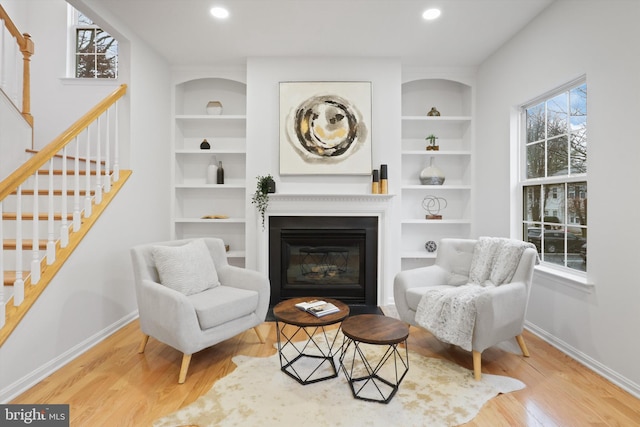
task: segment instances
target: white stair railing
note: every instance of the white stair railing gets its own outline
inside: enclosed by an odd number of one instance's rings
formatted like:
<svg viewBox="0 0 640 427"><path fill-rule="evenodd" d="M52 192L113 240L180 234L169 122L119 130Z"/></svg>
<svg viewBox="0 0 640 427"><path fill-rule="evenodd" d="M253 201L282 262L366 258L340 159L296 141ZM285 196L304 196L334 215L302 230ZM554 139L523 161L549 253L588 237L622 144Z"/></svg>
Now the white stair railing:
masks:
<svg viewBox="0 0 640 427"><path fill-rule="evenodd" d="M0 218L15 218L14 223L6 222L0 228L0 239L4 244L15 237L15 243L10 243L15 251L14 264L10 266L7 258L0 252L0 274L15 278L13 285L13 306L20 307L25 299L25 283L38 284L41 280L41 267L44 260L48 266L56 262L56 246L67 247L71 233L80 231L83 225L82 218L90 218L93 206L104 202L104 197L97 198L95 194L102 194L106 186L119 181L119 174L107 168L108 159L114 159L114 165L118 164L119 141L117 132L106 132L109 127L117 128L117 114L108 114L113 105L117 113L117 104L126 92L126 85L122 85L64 132L26 162L0 184ZM2 329L8 326L6 320L10 314L5 305L4 282L0 289L0 344L3 337ZM73 194L73 231L69 230L67 200ZM28 219L32 221L31 236L23 237L23 222ZM46 251L40 251L40 236L46 223ZM48 175L48 185L46 190L40 189L39 174ZM31 249L30 254L26 277L23 273L23 256ZM75 142L75 156L72 163L68 155L68 144ZM86 137L85 152L80 154L80 135ZM84 209L80 210L80 195L84 191ZM69 190L69 176L73 176L73 191ZM87 179L83 183L79 176L84 173ZM46 203L40 203L41 196L46 196ZM15 214L8 212L9 205Z"/></svg>
<svg viewBox="0 0 640 427"><path fill-rule="evenodd" d="M39 250L39 216L36 215L32 222L32 258L30 271L31 277L31 283L35 285L39 282L41 275L41 268ZM35 196L39 193L39 177L37 173L33 177L33 192ZM33 212L35 213L40 212L39 205L39 198L34 196L33 201Z"/></svg>
<svg viewBox="0 0 640 427"><path fill-rule="evenodd" d="M47 198L48 202L47 213L47 234L46 257L47 265L52 265L55 261L55 247L56 245L54 215L54 163L53 158L49 160L48 181L48 187ZM38 213L34 211L34 220L37 221ZM34 194L34 198L39 196Z"/></svg>
<svg viewBox="0 0 640 427"><path fill-rule="evenodd" d="M16 265L15 274L13 301L14 306L19 306L24 299L24 282L22 272L22 258L23 254L22 233L22 187L21 185L17 187L16 202L16 218L15 223L16 227L15 238L15 261Z"/></svg>
<svg viewBox="0 0 640 427"><path fill-rule="evenodd" d="M60 244L62 248L68 247L69 236L68 217L67 219L68 211L68 167L67 146L63 147L62 160L62 188L60 192L62 205L61 206L61 215L60 238Z"/></svg>

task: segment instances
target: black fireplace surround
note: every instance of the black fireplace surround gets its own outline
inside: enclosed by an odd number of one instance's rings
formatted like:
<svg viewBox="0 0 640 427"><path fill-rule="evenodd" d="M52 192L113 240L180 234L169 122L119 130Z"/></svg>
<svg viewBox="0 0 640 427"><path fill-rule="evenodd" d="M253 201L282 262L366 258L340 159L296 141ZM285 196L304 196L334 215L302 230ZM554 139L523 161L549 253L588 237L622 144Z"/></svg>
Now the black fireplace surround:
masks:
<svg viewBox="0 0 640 427"><path fill-rule="evenodd" d="M377 305L377 267L378 217L342 216L269 216L269 274L271 285L271 306L289 298L309 296L338 299L350 305Z"/></svg>

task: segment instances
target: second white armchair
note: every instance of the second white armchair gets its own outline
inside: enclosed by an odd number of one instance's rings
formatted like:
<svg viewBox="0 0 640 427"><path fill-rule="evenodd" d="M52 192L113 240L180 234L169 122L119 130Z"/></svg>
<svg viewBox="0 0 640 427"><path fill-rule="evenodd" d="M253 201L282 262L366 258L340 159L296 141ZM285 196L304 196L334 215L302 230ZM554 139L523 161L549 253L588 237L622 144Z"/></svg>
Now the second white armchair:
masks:
<svg viewBox="0 0 640 427"><path fill-rule="evenodd" d="M517 264L510 278L497 286L488 286L482 289L475 299L475 314L471 334L471 349L473 356L474 375L476 379L481 379L481 353L486 349L501 342L515 337L524 355L529 356L522 334L534 267L538 259L536 251L532 248L521 249L521 255L518 255ZM421 327L416 318L422 298L428 291L436 289L445 291L449 289L454 290L467 284L470 280L472 261L478 240L462 239L442 239L439 245L435 265L403 271L396 275L394 283L394 297L397 310L401 319L409 324ZM451 342L442 339L434 332L435 337L447 342Z"/></svg>

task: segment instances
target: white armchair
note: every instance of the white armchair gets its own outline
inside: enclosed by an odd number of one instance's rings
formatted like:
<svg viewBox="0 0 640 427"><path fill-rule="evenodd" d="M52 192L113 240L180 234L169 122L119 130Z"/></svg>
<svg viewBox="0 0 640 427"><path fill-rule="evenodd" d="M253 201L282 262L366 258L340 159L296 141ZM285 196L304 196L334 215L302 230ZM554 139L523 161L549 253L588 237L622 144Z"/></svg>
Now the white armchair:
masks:
<svg viewBox="0 0 640 427"><path fill-rule="evenodd" d="M501 342L515 337L525 358L529 356L522 334L534 267L538 259L536 251L532 248L526 248L522 254L510 281L494 287L489 287L479 295L475 301L476 315L472 333L471 343L473 359L474 375L476 379L481 379L481 354L485 349ZM427 291L437 286L443 288L458 286L468 282L476 240L462 239L442 239L439 245L435 265L403 271L396 275L394 283L394 296L396 308L401 319L409 324L420 327L416 320L416 313L422 297Z"/></svg>
<svg viewBox="0 0 640 427"><path fill-rule="evenodd" d="M192 354L236 335L250 328L254 329L260 341L264 341L257 327L265 320L270 298L270 285L267 277L257 272L228 265L223 240L215 238L204 238L172 241L141 245L131 248L140 326L143 336L138 353L143 353L150 336L182 352L183 356L178 383L184 383ZM181 288L167 283L161 285L161 277L170 279L170 272L165 265L157 265L162 260L166 261L174 252L178 261L182 255L182 262L174 262L172 267ZM204 288L193 288L193 282L199 279L205 280ZM197 242L199 252L192 252Z"/></svg>

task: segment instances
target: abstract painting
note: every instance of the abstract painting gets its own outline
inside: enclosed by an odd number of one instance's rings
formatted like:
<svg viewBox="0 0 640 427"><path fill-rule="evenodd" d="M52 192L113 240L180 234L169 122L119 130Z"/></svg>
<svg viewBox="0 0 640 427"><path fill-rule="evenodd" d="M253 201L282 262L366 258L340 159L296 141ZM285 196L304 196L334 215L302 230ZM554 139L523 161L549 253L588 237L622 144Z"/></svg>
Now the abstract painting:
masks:
<svg viewBox="0 0 640 427"><path fill-rule="evenodd" d="M280 171L281 175L308 174L363 174L367 175L371 173L371 82L280 82Z"/></svg>

